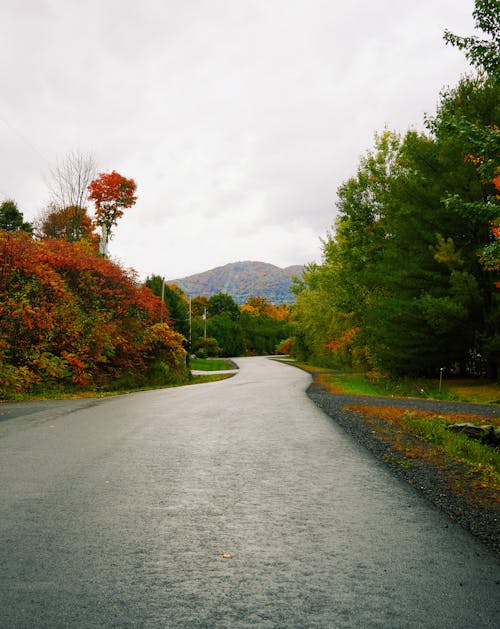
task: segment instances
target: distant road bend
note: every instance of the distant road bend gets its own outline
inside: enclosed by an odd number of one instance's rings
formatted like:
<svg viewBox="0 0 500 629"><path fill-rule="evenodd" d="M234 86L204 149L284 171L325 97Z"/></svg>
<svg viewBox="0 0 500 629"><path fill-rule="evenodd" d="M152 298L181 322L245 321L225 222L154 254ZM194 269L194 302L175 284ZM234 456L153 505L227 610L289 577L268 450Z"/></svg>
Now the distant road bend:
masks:
<svg viewBox="0 0 500 629"><path fill-rule="evenodd" d="M500 566L495 556L388 471L311 402L305 393L311 377L300 370L262 358L238 359L239 373L229 380L102 399L0 404L0 554L0 628L156 627L161 628L428 628L472 629L498 627Z"/></svg>

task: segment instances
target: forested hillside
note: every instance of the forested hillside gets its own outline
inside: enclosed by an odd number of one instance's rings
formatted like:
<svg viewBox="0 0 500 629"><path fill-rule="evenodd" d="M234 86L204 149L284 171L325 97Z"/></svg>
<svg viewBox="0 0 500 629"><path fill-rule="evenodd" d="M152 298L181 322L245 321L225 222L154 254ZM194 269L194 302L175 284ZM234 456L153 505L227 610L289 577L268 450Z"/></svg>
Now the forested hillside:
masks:
<svg viewBox="0 0 500 629"><path fill-rule="evenodd" d="M188 295L193 296L199 295L207 297L223 292L229 295L240 305L244 304L250 297L260 296L275 305L295 302L295 297L290 288L294 276L300 277L303 269L300 265L291 266L283 269L268 263L249 261L232 263L190 276L172 281Z"/></svg>

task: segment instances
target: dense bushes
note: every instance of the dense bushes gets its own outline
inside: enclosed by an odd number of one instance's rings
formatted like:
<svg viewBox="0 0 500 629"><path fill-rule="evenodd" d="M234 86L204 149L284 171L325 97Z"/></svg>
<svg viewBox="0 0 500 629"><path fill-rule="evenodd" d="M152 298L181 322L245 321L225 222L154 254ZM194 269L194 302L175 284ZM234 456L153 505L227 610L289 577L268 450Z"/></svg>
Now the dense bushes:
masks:
<svg viewBox="0 0 500 629"><path fill-rule="evenodd" d="M21 393L50 388L64 388L110 386L124 378L142 383L146 383L148 372L156 363L156 378L158 362L164 364L163 377L165 381L185 374L182 368L184 357L181 335L160 322L160 300L145 287L139 286L134 276L109 260L99 256L91 246L82 241L75 243L59 240L34 241L25 233L0 231L0 396L5 397L17 391Z"/></svg>

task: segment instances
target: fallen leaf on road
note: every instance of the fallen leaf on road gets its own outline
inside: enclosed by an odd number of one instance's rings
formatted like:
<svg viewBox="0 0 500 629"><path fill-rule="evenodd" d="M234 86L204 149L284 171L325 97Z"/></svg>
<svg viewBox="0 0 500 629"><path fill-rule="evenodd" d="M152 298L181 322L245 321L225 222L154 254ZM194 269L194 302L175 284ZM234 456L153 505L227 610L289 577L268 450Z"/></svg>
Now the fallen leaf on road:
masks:
<svg viewBox="0 0 500 629"><path fill-rule="evenodd" d="M233 557L234 556L232 553L228 552L223 552L219 554L219 557L223 559L228 559Z"/></svg>

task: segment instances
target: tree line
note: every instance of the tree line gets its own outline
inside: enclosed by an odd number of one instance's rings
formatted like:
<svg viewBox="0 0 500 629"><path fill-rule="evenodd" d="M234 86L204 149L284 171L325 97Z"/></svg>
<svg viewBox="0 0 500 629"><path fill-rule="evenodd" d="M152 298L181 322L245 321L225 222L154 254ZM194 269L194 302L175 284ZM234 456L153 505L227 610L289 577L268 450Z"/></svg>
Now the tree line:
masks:
<svg viewBox="0 0 500 629"><path fill-rule="evenodd" d="M76 389L119 389L187 382L190 376L186 357L193 353L202 356L230 356L272 353L290 333L289 323L290 309L285 306L276 307L260 297L251 298L240 308L230 296L222 293L208 298L197 296L190 299L176 286L165 285L161 276L152 276L142 283L134 272L125 270L107 257L107 248L112 229L127 208L135 202L136 183L115 172L95 174L90 158L72 154L55 171L54 199L33 223L28 223L14 201L7 200L0 204L0 397L11 397L17 394L69 391ZM95 213L91 217L85 204L86 200L94 201Z"/></svg>
<svg viewBox="0 0 500 629"><path fill-rule="evenodd" d="M208 298L204 296L196 296L189 298L177 285L166 284L161 276L154 275L147 278L145 283L157 296L162 297L171 319L173 327L186 339L186 348L189 353L202 357L254 355L272 354L276 352L283 353L282 343L291 336L291 318L293 309L290 305L282 304L275 306L262 296L250 297L240 308L232 296L225 293L215 294Z"/></svg>
<svg viewBox="0 0 500 629"><path fill-rule="evenodd" d="M355 367L373 369L396 375L434 375L442 368L459 373L485 374L493 378L500 378L500 311L499 307L500 233L500 16L496 0L476 0L474 14L476 26L483 36L462 37L445 32L446 42L463 50L474 68L470 75L462 77L456 86L441 92L437 113L425 119L425 133L412 130L402 136L387 129L376 135L373 149L360 159L356 174L340 186L338 193L338 215L332 230L324 238L321 264L308 264L302 280L293 287L297 297L293 353L299 358L332 367Z"/></svg>

